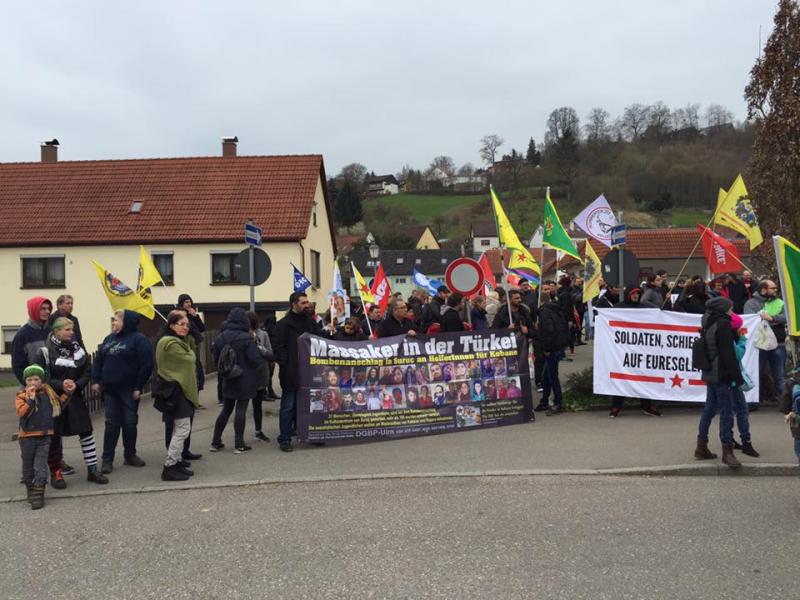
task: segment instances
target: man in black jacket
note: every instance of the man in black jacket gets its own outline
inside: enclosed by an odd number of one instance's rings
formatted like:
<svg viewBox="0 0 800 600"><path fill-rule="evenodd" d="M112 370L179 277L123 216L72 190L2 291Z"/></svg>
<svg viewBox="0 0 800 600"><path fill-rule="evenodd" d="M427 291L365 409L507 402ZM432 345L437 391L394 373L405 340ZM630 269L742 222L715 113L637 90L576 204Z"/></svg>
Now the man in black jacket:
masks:
<svg viewBox="0 0 800 600"><path fill-rule="evenodd" d="M575 308L574 298L572 288L572 281L570 275L564 275L558 280L557 301L561 310L562 314L568 325L570 333L570 338L569 343L570 353L574 353L574 342L573 333L575 326L575 320L574 316Z"/></svg>
<svg viewBox="0 0 800 600"><path fill-rule="evenodd" d="M445 286L440 286L437 291L431 302L425 305L425 309L421 319L422 331L425 332L434 323L441 323L441 318L442 310L450 293L449 289Z"/></svg>
<svg viewBox="0 0 800 600"><path fill-rule="evenodd" d="M533 325L529 310L523 303L521 294L519 290L508 290L508 299L511 309L511 319L509 315L508 305L498 306L497 313L491 326L492 329L504 329L513 328L529 338Z"/></svg>
<svg viewBox="0 0 800 600"><path fill-rule="evenodd" d="M613 307L615 308L650 308L640 303L642 292L640 287L635 286L624 289L624 299ZM640 406L643 414L650 416L654 416L661 417L660 411L653 407L650 399L640 398ZM612 403L609 418L616 418L621 412L624 402L624 398L619 396L612 396Z"/></svg>
<svg viewBox="0 0 800 600"><path fill-rule="evenodd" d="M310 333L316 335L322 335L322 330L312 317L313 310L306 294L301 292L293 292L289 298L290 309L287 313L277 324L275 331L274 353L280 369L279 376L282 392L279 421L280 425L280 431L278 441L280 449L285 452L292 452L291 438L294 430L296 409L296 397L299 387L298 338L305 333Z"/></svg>
<svg viewBox="0 0 800 600"><path fill-rule="evenodd" d="M73 339L79 343L83 347L85 348L78 319L73 313L74 303L73 295L64 294L57 297L56 304L56 309L51 315L48 323L51 327L57 318L64 317L69 318L73 323Z"/></svg>
<svg viewBox="0 0 800 600"><path fill-rule="evenodd" d="M732 468L739 468L741 464L733 453L733 388L744 384L740 366L735 350L735 338L731 323L733 304L728 298L721 296L707 300L706 312L703 316L701 334L705 343L705 351L712 368L702 371L701 379L706 383L706 401L699 425L696 454L703 452L708 453L708 435L711 421L718 410L720 411L719 434L723 451L722 462Z"/></svg>
<svg viewBox="0 0 800 600"><path fill-rule="evenodd" d="M377 304L373 304L369 308L366 316L362 325L363 332L367 337L377 332L381 322L380 313L380 308Z"/></svg>
<svg viewBox="0 0 800 600"><path fill-rule="evenodd" d="M569 345L571 338L571 333L558 301L551 294L551 298L540 308L538 328L538 334L544 357L544 370L542 380L543 387L542 398L537 409L547 409L546 415L550 416L562 412L562 390L558 370L560 360L565 348ZM553 406L549 407L549 400L551 389L553 393Z"/></svg>
<svg viewBox="0 0 800 600"><path fill-rule="evenodd" d="M442 312L441 323L441 332L457 332L464 331L464 324L461 318L460 312L463 306L463 296L457 293L453 293L448 297L445 307Z"/></svg>
<svg viewBox="0 0 800 600"><path fill-rule="evenodd" d="M378 329L378 337L381 338L403 335L416 336L416 332L413 328L415 323L407 317L407 304L401 299L393 298L387 310L389 314L386 317L381 323Z"/></svg>

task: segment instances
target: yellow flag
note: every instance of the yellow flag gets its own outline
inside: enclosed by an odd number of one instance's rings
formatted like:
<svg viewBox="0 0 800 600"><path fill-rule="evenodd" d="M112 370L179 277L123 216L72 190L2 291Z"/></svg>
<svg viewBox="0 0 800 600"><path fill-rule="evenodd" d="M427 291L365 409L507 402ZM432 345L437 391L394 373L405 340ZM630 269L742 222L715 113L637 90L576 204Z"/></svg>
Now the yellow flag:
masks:
<svg viewBox="0 0 800 600"><path fill-rule="evenodd" d="M354 264L351 262L353 273L356 279L358 291L363 305L375 303L375 298L365 280Z"/></svg>
<svg viewBox="0 0 800 600"><path fill-rule="evenodd" d="M512 251L509 261L508 268L531 275L530 279L537 281L541 271L540 267L529 251L520 241L501 205L492 186L490 190L498 233L499 240L502 247L506 248Z"/></svg>
<svg viewBox="0 0 800 600"><path fill-rule="evenodd" d="M758 220L753 208L741 174L739 174L723 199L719 199L714 222L735 230L749 239L751 251L764 241L758 224Z"/></svg>
<svg viewBox="0 0 800 600"><path fill-rule="evenodd" d="M585 244L584 261L584 274L583 297L583 302L586 303L591 299L599 295L600 291L600 287L599 283L602 275L601 262L587 239Z"/></svg>
<svg viewBox="0 0 800 600"><path fill-rule="evenodd" d="M151 319L155 316L155 311L152 302L148 302L97 262L92 261L102 287L113 310L130 310L141 314Z"/></svg>
<svg viewBox="0 0 800 600"><path fill-rule="evenodd" d="M150 255L143 246L140 246L139 269L138 274L137 291L139 294L143 290L150 288L159 283L163 283L162 277L154 264Z"/></svg>

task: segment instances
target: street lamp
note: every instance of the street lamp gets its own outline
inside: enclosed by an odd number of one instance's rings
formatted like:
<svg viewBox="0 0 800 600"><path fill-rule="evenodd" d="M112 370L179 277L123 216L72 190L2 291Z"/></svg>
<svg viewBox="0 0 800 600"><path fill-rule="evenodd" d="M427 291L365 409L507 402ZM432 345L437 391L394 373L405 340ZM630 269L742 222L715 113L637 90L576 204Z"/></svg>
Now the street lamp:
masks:
<svg viewBox="0 0 800 600"><path fill-rule="evenodd" d="M377 276L377 264L380 253L380 247L373 240L373 243L369 245L368 250L369 250L369 254L373 262L374 275L375 279Z"/></svg>

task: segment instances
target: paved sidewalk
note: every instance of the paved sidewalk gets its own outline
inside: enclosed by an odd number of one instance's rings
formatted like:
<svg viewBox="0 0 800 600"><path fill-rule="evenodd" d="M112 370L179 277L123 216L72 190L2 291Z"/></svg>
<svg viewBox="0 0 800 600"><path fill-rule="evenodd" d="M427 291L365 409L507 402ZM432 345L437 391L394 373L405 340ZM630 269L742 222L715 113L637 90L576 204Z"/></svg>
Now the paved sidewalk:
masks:
<svg viewBox="0 0 800 600"><path fill-rule="evenodd" d="M275 416L264 416L264 430L273 441L267 444L253 440L253 419L249 413L245 437L255 450L243 455L233 455L232 418L222 438L229 448L220 453L208 453L213 426L218 413L215 379L211 379L201 397L206 408L196 414L191 449L203 453L203 459L192 464L196 474L188 483L195 486L232 485L250 482L409 476L567 472L593 474L605 470L630 470L639 474L679 474L690 472L713 475L719 474L719 461L694 462L693 453L700 408L663 404L663 418L644 416L639 410L626 409L618 419L610 420L605 411L590 411L546 417L539 412L535 423L391 441L327 447L298 446L292 454L281 453L274 441L279 427ZM146 468L123 467L121 441L110 485L101 486L87 482L77 437L65 439L65 459L78 470L76 475L66 477L69 487L62 492L48 489L49 496L95 493L116 493L156 488L167 489L177 487L160 481L160 469L165 454L161 414L153 409L150 399L144 399L140 411L138 454L147 462ZM788 428L775 408L764 408L750 415L754 446L762 453L757 460L736 453L746 465L783 465L782 472L793 472L796 461ZM19 448L4 431L0 444L0 500L18 496L22 489L18 482ZM582 368L591 359L587 347L575 363L562 363L566 371ZM102 414L96 414L94 421L99 453L102 449L104 423ZM716 419L712 427L711 450L720 453ZM266 408L277 412L277 403L265 403ZM771 467L757 470L775 474L779 471Z"/></svg>

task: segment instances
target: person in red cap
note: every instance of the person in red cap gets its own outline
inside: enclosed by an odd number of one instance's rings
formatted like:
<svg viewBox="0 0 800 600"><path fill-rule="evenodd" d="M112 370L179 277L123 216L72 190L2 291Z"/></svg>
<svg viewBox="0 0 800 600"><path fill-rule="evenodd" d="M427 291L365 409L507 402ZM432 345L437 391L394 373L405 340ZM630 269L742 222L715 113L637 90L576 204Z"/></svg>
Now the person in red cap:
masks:
<svg viewBox="0 0 800 600"><path fill-rule="evenodd" d="M45 346L50 328L48 323L52 310L52 303L49 299L42 297L32 297L27 302L28 322L18 330L12 342L12 369L21 386L26 385L22 375L27 366L34 363L41 348Z"/></svg>

